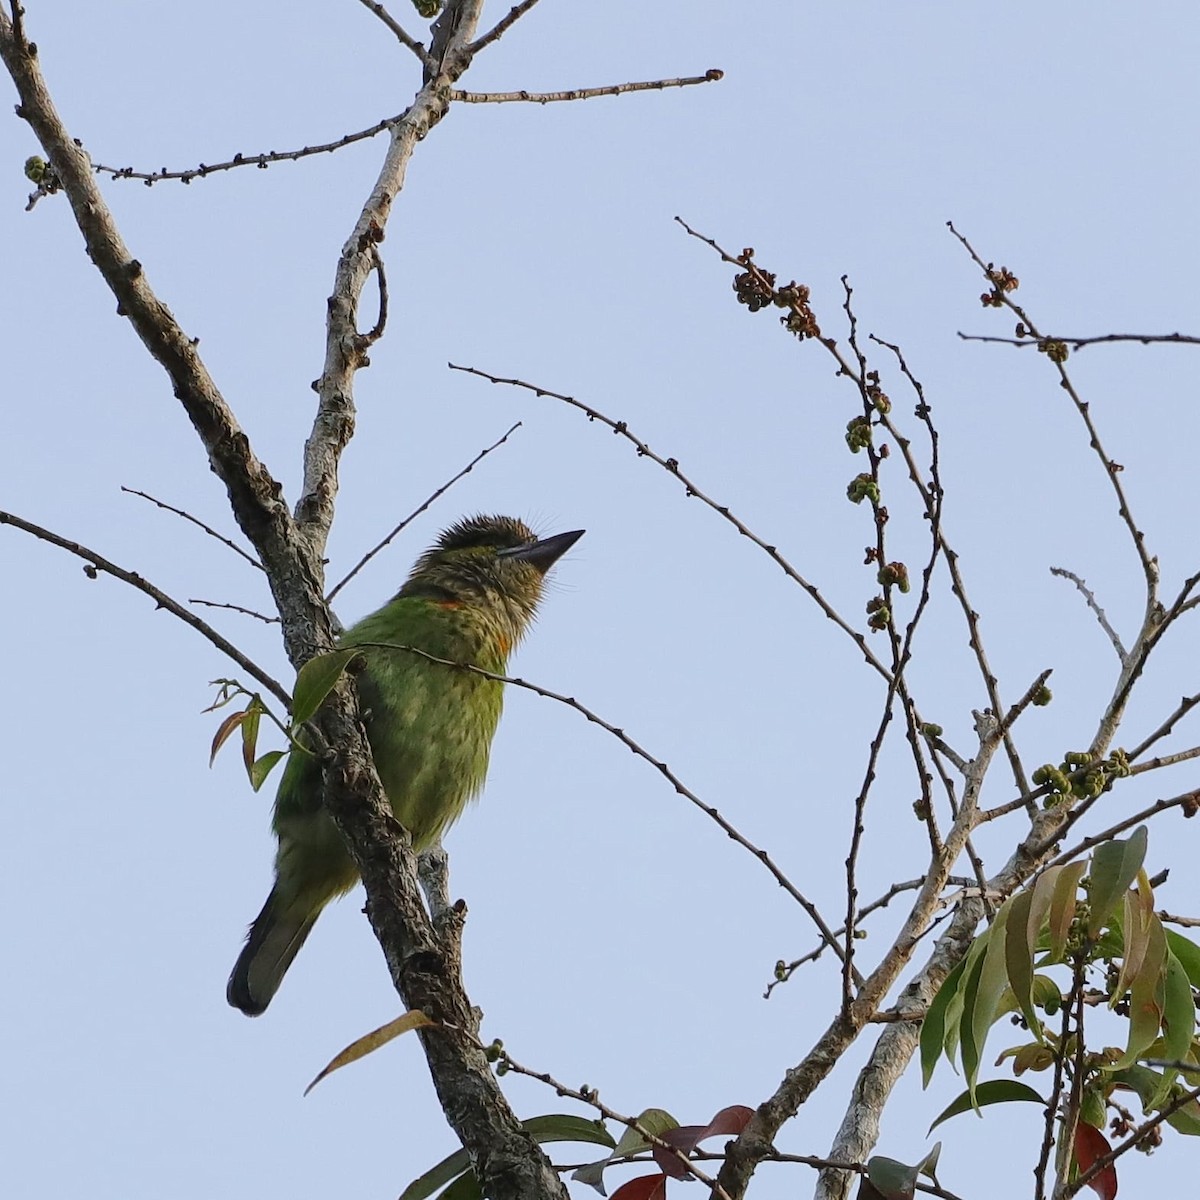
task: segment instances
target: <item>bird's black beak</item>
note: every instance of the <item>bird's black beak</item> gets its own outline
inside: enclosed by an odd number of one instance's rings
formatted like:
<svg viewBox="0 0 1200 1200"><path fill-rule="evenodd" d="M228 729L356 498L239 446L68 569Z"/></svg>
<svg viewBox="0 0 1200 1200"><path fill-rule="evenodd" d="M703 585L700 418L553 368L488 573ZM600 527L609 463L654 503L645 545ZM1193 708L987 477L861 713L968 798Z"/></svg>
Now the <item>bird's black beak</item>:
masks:
<svg viewBox="0 0 1200 1200"><path fill-rule="evenodd" d="M527 545L499 551L498 556L528 562L544 574L585 533L582 529L548 537Z"/></svg>

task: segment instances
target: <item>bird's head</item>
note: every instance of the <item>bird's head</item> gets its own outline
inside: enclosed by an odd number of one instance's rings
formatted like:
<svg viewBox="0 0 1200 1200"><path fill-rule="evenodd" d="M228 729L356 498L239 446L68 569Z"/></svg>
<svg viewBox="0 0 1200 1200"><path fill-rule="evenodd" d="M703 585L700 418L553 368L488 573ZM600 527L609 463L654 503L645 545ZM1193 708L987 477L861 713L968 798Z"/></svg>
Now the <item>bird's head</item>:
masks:
<svg viewBox="0 0 1200 1200"><path fill-rule="evenodd" d="M419 558L399 595L403 597L423 596L452 607L466 604L502 617L511 628L516 642L534 616L542 594L546 571L583 535L582 529L540 539L523 521L512 517L480 515L463 519L443 532L434 545Z"/></svg>

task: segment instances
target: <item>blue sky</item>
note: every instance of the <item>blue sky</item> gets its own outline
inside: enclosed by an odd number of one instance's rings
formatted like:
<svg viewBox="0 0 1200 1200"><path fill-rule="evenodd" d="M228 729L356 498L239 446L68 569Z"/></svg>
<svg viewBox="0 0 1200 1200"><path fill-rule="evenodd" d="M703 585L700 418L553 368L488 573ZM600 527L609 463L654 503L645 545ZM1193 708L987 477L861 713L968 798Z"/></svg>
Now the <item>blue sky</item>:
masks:
<svg viewBox="0 0 1200 1200"><path fill-rule="evenodd" d="M1127 634L1140 621L1140 571L1080 422L1042 356L959 340L958 330L1008 335L1013 319L979 307L982 282L945 222L1022 279L1018 298L1045 328L1064 333L1198 331L1195 117L1199 18L1190 4L716 4L704 0L545 0L472 68L466 87L552 90L725 70L720 84L571 104L457 107L418 149L384 244L392 295L390 330L357 380L358 432L345 457L330 579L517 419L522 428L338 597L346 622L383 603L436 532L467 511L513 512L547 532L585 527L513 669L581 700L624 728L771 853L819 906L841 912L845 843L882 691L851 645L768 559L626 444L563 405L447 371L450 360L568 393L623 421L790 558L852 621L866 621L868 515L844 501L845 484L861 467L842 442L857 399L824 352L735 305L728 270L673 217L809 286L824 330L843 337L841 275L850 277L861 327L902 345L941 431L947 520L1006 700L1051 666L1055 703L1025 720L1020 746L1032 765L1087 743L1116 671L1111 648L1053 564L1083 574ZM232 672L213 648L133 591L24 536L4 531L6 863L3 1194L111 1197L390 1196L453 1147L414 1040L394 1045L301 1096L305 1083L346 1042L396 1015L396 997L354 897L325 914L267 1016L251 1023L225 1005L223 983L270 882L269 796L251 794L232 753L208 770L210 679ZM449 836L454 891L469 901L465 966L472 997L515 1056L632 1112L656 1104L693 1123L729 1103L757 1104L825 1027L839 993L836 971L823 959L763 1002L773 964L815 944L808 921L759 866L617 743L563 707L511 693L484 798ZM223 494L176 402L85 257L61 196L24 212L32 134L14 118L0 122L7 434L0 442L0 505L90 546L179 596L267 606L261 577L223 547L119 489L142 488L232 534ZM45 5L30 1L27 22L61 113L98 162L153 170L329 140L402 110L419 83L416 63L355 0ZM261 455L295 498L335 259L384 149L376 140L330 156L180 184L104 184L132 251L200 350ZM1122 346L1085 349L1070 364L1162 567L1166 595L1197 568L1191 483L1197 430L1191 350ZM941 1181L974 1198L1028 1193L1039 1125L1033 1105L946 1126ZM920 641L912 681L923 712L969 753L972 709L985 704L959 613L942 587ZM865 900L922 871L913 782L897 743L872 799L860 883ZM1149 673L1120 742L1134 743L1196 684L1196 627L1182 625ZM912 1073L886 1116L879 1152L913 1162L926 1152L925 1127L960 1085L944 1069L928 1095ZM1159 904L1194 913L1195 829L1171 817L1151 830L1151 868L1175 867ZM789 1151L825 1151L869 1035L784 1134ZM1194 1176L1195 1148L1171 1137L1155 1157L1122 1164L1127 1195ZM1186 765L1139 781L1099 805L1090 832L1195 781ZM283 679L287 664L273 629L232 613L213 621ZM891 537L912 562L923 552L922 526L897 477ZM753 1195L791 1196L812 1186L803 1168L763 1168ZM522 1116L564 1107L541 1087L504 1082ZM980 848L998 866L1018 830L999 826L981 833ZM882 355L885 384L906 420L913 404ZM868 956L895 922L885 913L860 951ZM989 802L1009 798L999 772Z"/></svg>

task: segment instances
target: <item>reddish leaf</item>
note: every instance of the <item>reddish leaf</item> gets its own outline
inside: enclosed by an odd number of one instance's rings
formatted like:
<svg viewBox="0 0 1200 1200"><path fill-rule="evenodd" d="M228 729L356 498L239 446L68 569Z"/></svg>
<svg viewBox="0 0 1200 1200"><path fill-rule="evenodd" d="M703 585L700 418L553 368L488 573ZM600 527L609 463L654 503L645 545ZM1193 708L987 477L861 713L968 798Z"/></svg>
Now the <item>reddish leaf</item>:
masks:
<svg viewBox="0 0 1200 1200"><path fill-rule="evenodd" d="M213 765L216 756L222 746L247 717L248 710L230 714L222 722L213 738L210 754L210 769Z"/></svg>
<svg viewBox="0 0 1200 1200"><path fill-rule="evenodd" d="M1098 1160L1111 1152L1111 1145L1100 1131L1084 1122L1080 1121L1076 1126L1075 1139L1075 1158L1081 1173L1086 1171ZM1111 1163L1089 1182L1089 1186L1104 1200L1115 1200L1118 1186L1115 1164Z"/></svg>
<svg viewBox="0 0 1200 1200"><path fill-rule="evenodd" d="M625 1183L613 1193L611 1200L665 1200L666 1192L666 1176L658 1174L638 1177Z"/></svg>
<svg viewBox="0 0 1200 1200"><path fill-rule="evenodd" d="M661 1140L686 1154L690 1154L700 1142L709 1137L721 1135L736 1136L743 1130L753 1114L753 1110L743 1105L733 1105L720 1110L707 1126L680 1126L665 1131L659 1135ZM656 1163L666 1175L681 1179L690 1178L690 1173L680 1159L657 1144L652 1150Z"/></svg>

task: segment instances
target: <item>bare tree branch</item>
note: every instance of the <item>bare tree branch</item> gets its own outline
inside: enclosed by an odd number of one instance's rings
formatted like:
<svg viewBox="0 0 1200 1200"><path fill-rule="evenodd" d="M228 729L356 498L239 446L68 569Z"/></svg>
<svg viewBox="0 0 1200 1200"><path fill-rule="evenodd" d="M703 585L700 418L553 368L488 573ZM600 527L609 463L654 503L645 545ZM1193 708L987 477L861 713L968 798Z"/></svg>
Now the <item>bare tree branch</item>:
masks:
<svg viewBox="0 0 1200 1200"><path fill-rule="evenodd" d="M363 354L355 322L359 297L372 268L371 250L380 237L414 145L446 112L446 93L471 60L467 49L478 23L482 0L450 0L435 28L433 55L438 67L396 128L380 176L342 252L330 301L325 371L318 383L319 409L306 451L304 491L293 522L278 484L256 458L190 340L150 288L142 268L125 247L99 189L87 155L63 127L42 78L33 45L18 37L10 18L0 9L0 53L20 95L19 115L31 125L62 185L91 257L149 351L163 365L218 474L227 487L236 519L262 561L279 611L289 658L297 666L334 645L331 617L322 595L323 551L332 518L338 460L353 428L352 380ZM521 1127L472 1037L477 1016L462 986L460 964L451 944L440 940L422 903L415 859L384 797L362 726L352 680L343 677L313 720L332 751L324 766L323 804L341 833L366 888L368 917L405 1003L428 1013L440 1027L419 1033L444 1112L468 1152L484 1192L496 1200L565 1199L567 1193L533 1138Z"/></svg>
<svg viewBox="0 0 1200 1200"><path fill-rule="evenodd" d="M121 491L145 499L159 508L172 513L195 525L210 536L228 547L258 570L263 570L262 564L234 542L187 512L157 499L149 494L139 490L126 487L122 484Z"/></svg>
<svg viewBox="0 0 1200 1200"><path fill-rule="evenodd" d="M538 0L522 0L516 5L490 30L470 46L470 51L472 55L476 54L499 39L523 16L535 6Z"/></svg>
<svg viewBox="0 0 1200 1200"><path fill-rule="evenodd" d="M92 166L96 172L108 174L114 179L132 179L141 181L148 186L168 180L177 180L187 184L212 174L244 167L266 169L273 163L298 160L319 154L334 152L354 143L372 138L391 128L407 114L402 113L378 122L372 126L343 136L333 141L281 152L273 151L251 154L236 153L230 159L210 164L201 162L196 167L172 170L165 168L152 172L140 171L130 167L118 168L97 163Z"/></svg>
<svg viewBox="0 0 1200 1200"><path fill-rule="evenodd" d="M630 431L626 422L611 419L595 409L573 398L518 379L498 377L479 369L448 363L450 369L477 376L494 384L516 387L531 391L537 396L555 399L579 410L591 421L597 421L607 426L634 446L639 457L647 457L679 480L688 496L697 498L734 526L738 532L764 551L775 563L817 603L823 613L850 637L871 667L887 681L891 681L891 672L870 649L863 634L851 626L824 598L817 587L806 580L780 553L776 547L767 543L752 531L726 506L719 504L704 493L682 472L676 459L661 457Z"/></svg>
<svg viewBox="0 0 1200 1200"><path fill-rule="evenodd" d="M429 55L423 44L412 38L378 0L359 0L362 4L382 21L402 45L409 49L418 59L425 68L433 65Z"/></svg>
<svg viewBox="0 0 1200 1200"><path fill-rule="evenodd" d="M456 483L472 471L474 467L492 452L504 444L508 439L522 424L518 421L511 426L498 440L487 447L478 454L462 469L437 489L421 504L392 529L388 535L362 557L348 573L335 585L326 598L330 604L336 596L351 579L374 557L382 550L419 515L425 511Z"/></svg>
<svg viewBox="0 0 1200 1200"><path fill-rule="evenodd" d="M212 601L199 598L188 598L188 604L232 611L252 617L266 624L277 624L281 621L279 617L270 617L257 611L233 603Z"/></svg>
<svg viewBox="0 0 1200 1200"><path fill-rule="evenodd" d="M590 99L600 97L620 95L643 91L685 87L717 81L723 78L724 72L718 69L711 69L701 76L666 79L548 92L531 92L526 90L486 93L455 89L451 91L451 100L466 103L507 103L520 102L544 105L550 103Z"/></svg>
<svg viewBox="0 0 1200 1200"><path fill-rule="evenodd" d="M126 583L154 599L158 607L168 611L206 638L209 642L265 687L287 707L291 702L289 693L266 672L209 625L167 594L140 575L122 568L89 548L5 511L0 511L0 525L10 525L69 552L89 564L84 570L93 579L99 570Z"/></svg>
<svg viewBox="0 0 1200 1200"><path fill-rule="evenodd" d="M1145 345L1156 344L1200 344L1200 336L1183 334L1178 332L1166 334L1110 334L1094 336L1079 336L1049 335L1042 339L1032 336L1010 338L994 336L974 335L959 331L958 336L965 341L1006 344L1022 348L1029 347L1044 348L1044 341L1055 341L1069 344L1075 351L1090 345L1106 343L1135 342Z"/></svg>
<svg viewBox="0 0 1200 1200"><path fill-rule="evenodd" d="M1088 587L1083 579L1073 572L1061 567L1051 567L1050 571L1052 575L1068 579L1074 583L1095 615L1101 627L1112 643L1122 666L1127 661L1128 655L1118 634L1109 622L1104 610L1098 603L1094 594Z"/></svg>
<svg viewBox="0 0 1200 1200"><path fill-rule="evenodd" d="M383 642L358 642L357 646L399 651L413 654L434 663L526 690L569 707L612 735L635 755L655 768L680 796L684 797L713 821L733 841L745 849L764 866L777 882L808 914L821 935L839 958L843 957L842 947L816 907L791 881L766 851L749 840L713 806L708 804L682 782L665 761L657 759L622 729L613 725L574 698L563 695L521 678L496 674L474 665L438 657L415 646Z"/></svg>
<svg viewBox="0 0 1200 1200"><path fill-rule="evenodd" d="M1065 368L1066 353L1052 356L1062 388L1068 393L1088 432L1090 445L1100 460L1118 501L1118 510L1131 536L1146 579L1148 606L1156 601L1158 579L1157 561L1151 557L1146 548L1144 535L1134 520L1118 474L1122 469L1105 451L1087 405L1079 396ZM1011 299L1011 289L997 282L997 273L991 265L984 262L966 237L957 230L952 222L947 222L948 227L993 287L991 302L993 306L1002 305L1015 313L1032 337L1042 342L1046 341L1023 308Z"/></svg>

